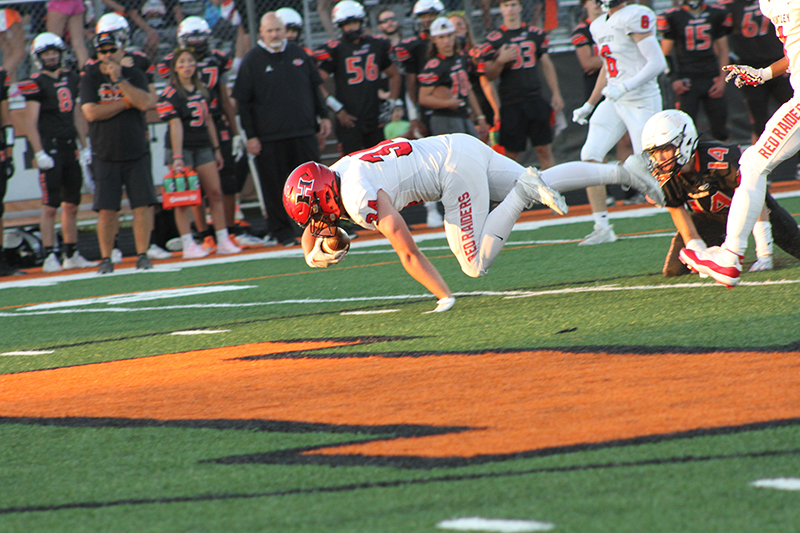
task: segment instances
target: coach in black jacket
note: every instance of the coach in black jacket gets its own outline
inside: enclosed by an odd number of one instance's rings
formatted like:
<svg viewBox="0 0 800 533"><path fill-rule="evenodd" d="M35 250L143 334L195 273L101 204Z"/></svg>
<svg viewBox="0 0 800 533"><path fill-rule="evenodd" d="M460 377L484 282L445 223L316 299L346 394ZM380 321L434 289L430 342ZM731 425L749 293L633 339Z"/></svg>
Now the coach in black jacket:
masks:
<svg viewBox="0 0 800 533"><path fill-rule="evenodd" d="M324 138L330 134L331 126L319 87L323 82L312 60L297 44L286 42L284 23L271 11L261 18L259 42L257 46L245 55L238 73L233 93L247 139L247 151L256 156L256 163L268 216L268 234L287 246L295 244L296 227L283 208L282 191L286 179L294 168L308 161L321 161L317 133Z"/></svg>

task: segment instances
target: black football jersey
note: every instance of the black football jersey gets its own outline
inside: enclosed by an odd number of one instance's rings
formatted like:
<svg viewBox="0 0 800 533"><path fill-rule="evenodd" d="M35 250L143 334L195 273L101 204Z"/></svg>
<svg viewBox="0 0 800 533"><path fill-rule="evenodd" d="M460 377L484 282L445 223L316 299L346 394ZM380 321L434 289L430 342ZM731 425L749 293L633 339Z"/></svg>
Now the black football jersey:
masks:
<svg viewBox="0 0 800 533"><path fill-rule="evenodd" d="M197 89L185 96L172 85L168 85L162 92L157 103L157 111L161 120L168 122L175 118L180 118L183 128L183 147L195 149L212 146L208 129L207 120L210 115L209 103ZM169 130L165 136L165 144L166 148L172 148Z"/></svg>
<svg viewBox="0 0 800 533"><path fill-rule="evenodd" d="M207 87L211 99L210 106L211 115L216 118L222 115L223 111L219 96L222 82L223 75L231 68L232 62L229 56L222 51L214 49L207 53L204 57L197 61L197 72L200 79ZM157 70L159 77L163 78L168 77L171 70L169 66L173 59L173 53L168 53L158 65Z"/></svg>
<svg viewBox="0 0 800 533"><path fill-rule="evenodd" d="M572 44L576 49L585 46L590 46L592 51L593 56L598 55L598 49L592 37L589 26L590 22L587 20L575 26L571 35L571 40ZM584 88L585 98L589 97L596 83L600 71L598 70L590 73L584 72Z"/></svg>
<svg viewBox="0 0 800 533"><path fill-rule="evenodd" d="M730 49L737 58L736 62L759 68L763 68L784 57L783 45L778 38L771 22L760 10L758 0L725 0L718 5L728 10L732 18L732 31L729 37Z"/></svg>
<svg viewBox="0 0 800 533"><path fill-rule="evenodd" d="M453 96L461 99L465 104L457 109L438 109L432 110L436 115L467 117L468 112L466 103L470 88L470 83L468 73L468 64L469 59L465 54L455 53L449 57L445 57L439 54L429 60L418 77L419 86L433 87L444 86L449 88Z"/></svg>
<svg viewBox="0 0 800 533"><path fill-rule="evenodd" d="M319 69L334 76L336 97L344 106L348 113L358 118L362 127L377 126L380 113L381 102L378 95L381 84L381 72L393 65L390 55L391 43L386 39L369 36L364 36L356 43L340 40L333 40L326 43L315 55Z"/></svg>
<svg viewBox="0 0 800 533"><path fill-rule="evenodd" d="M40 109L38 121L38 130L42 139L74 139L77 134L74 121L74 112L78 95L79 75L72 70L66 71L60 70L57 79L41 72L34 74L30 79L19 83L19 88L27 101L37 101L40 105Z"/></svg>
<svg viewBox="0 0 800 533"><path fill-rule="evenodd" d="M428 51L430 43L429 39L423 36L416 36L404 39L401 42L394 46L393 51L397 59L407 74L419 74L427 62Z"/></svg>
<svg viewBox="0 0 800 533"><path fill-rule="evenodd" d="M719 7L705 5L699 14L695 15L685 7L671 9L658 16L657 23L658 30L665 39L673 40L677 66L676 73L677 77L707 76L715 77L720 75L719 64L713 45L714 41L726 36L732 30L732 16L724 9Z"/></svg>
<svg viewBox="0 0 800 533"><path fill-rule="evenodd" d="M665 195L666 207L678 207L685 204L693 211L727 215L734 192L740 181L740 175L738 162L741 154L738 146L725 144L714 141L699 142L696 152L695 163L691 170L683 171L666 182L662 188Z"/></svg>
<svg viewBox="0 0 800 533"><path fill-rule="evenodd" d="M496 57L499 49L505 44L511 45L516 51L516 58L507 65L500 75L499 94L502 104L510 104L535 99L540 97L542 89L538 65L539 60L543 54L547 53L549 42L546 34L538 28L532 26L511 30L502 25L499 30L489 33L483 46L479 68L479 72L485 72L485 64Z"/></svg>

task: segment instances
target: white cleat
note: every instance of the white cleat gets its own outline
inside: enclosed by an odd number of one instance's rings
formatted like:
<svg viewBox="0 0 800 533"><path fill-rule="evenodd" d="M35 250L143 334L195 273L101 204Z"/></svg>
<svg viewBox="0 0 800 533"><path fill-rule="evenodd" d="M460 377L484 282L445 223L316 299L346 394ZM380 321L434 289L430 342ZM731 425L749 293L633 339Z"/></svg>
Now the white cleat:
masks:
<svg viewBox="0 0 800 533"><path fill-rule="evenodd" d="M54 272L59 272L63 270L60 262L57 255L52 251L46 258L43 264L42 271L47 273Z"/></svg>
<svg viewBox="0 0 800 533"><path fill-rule="evenodd" d="M209 252L200 245L194 242L188 247L183 249L183 259L197 259L205 257L209 255Z"/></svg>
<svg viewBox="0 0 800 533"><path fill-rule="evenodd" d="M165 250L156 244L151 244L146 253L147 257L152 260L161 260L168 259L172 258L172 253Z"/></svg>
<svg viewBox="0 0 800 533"><path fill-rule="evenodd" d="M595 223L593 232L586 236L584 240L578 243L579 246L594 245L615 242L617 237L613 229L613 225L609 225L606 229L596 224Z"/></svg>
<svg viewBox="0 0 800 533"><path fill-rule="evenodd" d="M65 258L63 264L64 270L95 267L99 265L99 262L91 261L84 258L77 250L71 258Z"/></svg>
<svg viewBox="0 0 800 533"><path fill-rule="evenodd" d="M756 262L750 267L749 272L757 272L768 271L773 270L773 259L771 255L764 256L758 257Z"/></svg>
<svg viewBox="0 0 800 533"><path fill-rule="evenodd" d="M445 297L437 301L437 305L435 309L422 314L438 313L443 312L450 310L453 306L455 302L455 297Z"/></svg>
<svg viewBox="0 0 800 533"><path fill-rule="evenodd" d="M237 254L241 252L243 248L241 248L235 244L230 235L228 238L217 244L217 253L226 255Z"/></svg>
<svg viewBox="0 0 800 533"><path fill-rule="evenodd" d="M723 247L714 246L704 251L684 248L679 252L679 259L691 270L700 274L706 274L719 283L731 288L739 284L741 271L740 256Z"/></svg>
<svg viewBox="0 0 800 533"><path fill-rule="evenodd" d="M528 167L518 178L515 185L515 189L520 197L527 201L527 207L529 208L535 203L543 204L559 214L564 216L568 211L568 206L565 200L561 194L548 186L541 179L539 170L533 167Z"/></svg>
<svg viewBox="0 0 800 533"><path fill-rule="evenodd" d="M111 255L111 260L113 264L118 264L122 262L123 258L123 254L121 250L117 248L113 248Z"/></svg>
<svg viewBox="0 0 800 533"><path fill-rule="evenodd" d="M243 233L233 237L235 244L241 248L247 248L262 247L265 245L265 241L258 237L251 235L247 233Z"/></svg>
<svg viewBox="0 0 800 533"><path fill-rule="evenodd" d="M635 154L628 157L622 165L624 172L621 173L624 182L620 185L630 186L646 195L659 207L663 207L665 200L664 194L656 179L651 174L642 154Z"/></svg>

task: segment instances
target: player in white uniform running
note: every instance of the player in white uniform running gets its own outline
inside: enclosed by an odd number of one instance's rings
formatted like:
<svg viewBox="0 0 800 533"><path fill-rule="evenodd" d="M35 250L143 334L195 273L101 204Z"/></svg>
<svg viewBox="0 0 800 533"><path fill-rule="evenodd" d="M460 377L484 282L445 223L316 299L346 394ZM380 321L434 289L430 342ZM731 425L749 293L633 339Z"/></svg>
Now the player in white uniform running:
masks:
<svg viewBox="0 0 800 533"><path fill-rule="evenodd" d="M327 254L321 247L324 236L332 235L340 219L346 218L367 229L376 229L388 239L408 273L439 298L435 312L450 310L455 301L449 288L436 269L418 249L400 212L405 206L428 201L441 201L444 207L445 234L451 249L466 274L472 277L484 276L500 252L521 212L535 203L547 205L560 214L565 214L568 208L563 198L556 190L573 190L599 184L617 184L631 186L663 202L660 187L644 165L632 171L627 166L576 162L566 163L540 172L533 168L526 168L495 151L474 137L464 134L450 134L409 141L401 138L385 141L372 148L350 154L328 167L312 162L301 165L287 178L283 199L287 212L304 230L302 244L308 266L325 268L342 260L347 250ZM490 201L501 202L490 212Z"/></svg>
<svg viewBox="0 0 800 533"><path fill-rule="evenodd" d="M646 121L662 108L661 96L656 77L668 67L655 35L656 17L652 9L636 4L629 5L623 0L597 0L607 13L596 18L590 25L590 31L599 54L605 61L598 77L594 90L585 104L573 112L573 121L582 124L590 123L587 138L581 152L581 161L601 163L627 131L630 135L634 156L641 157L641 132ZM594 218L594 230L580 245L598 244L616 241L616 236L608 220L605 186L591 188L587 191Z"/></svg>
<svg viewBox="0 0 800 533"><path fill-rule="evenodd" d="M741 182L732 199L726 226L726 238L722 246L699 250L681 249L680 258L690 269L709 276L731 288L740 282L741 260L747 247L748 237L758 219L764 204L768 175L782 162L791 157L800 150L800 0L758 0L762 13L772 21L778 38L783 42L785 57L765 68L757 69L742 65L729 65L724 68L730 73L725 81L734 80L737 86L758 85L791 70L790 80L793 90L793 97L778 108L767 123L764 131L754 145L745 150L740 159Z"/></svg>

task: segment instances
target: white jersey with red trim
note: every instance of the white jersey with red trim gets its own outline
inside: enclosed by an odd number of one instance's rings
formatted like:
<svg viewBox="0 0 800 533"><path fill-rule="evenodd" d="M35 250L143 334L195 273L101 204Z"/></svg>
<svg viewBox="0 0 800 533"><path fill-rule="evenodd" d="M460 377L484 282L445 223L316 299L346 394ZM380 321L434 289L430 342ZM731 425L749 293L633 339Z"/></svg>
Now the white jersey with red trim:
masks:
<svg viewBox="0 0 800 533"><path fill-rule="evenodd" d="M350 154L329 167L340 175L342 202L350 218L356 223L368 229L376 229L375 223L377 216L377 191L384 190L391 200L393 207L399 211L410 205L422 202L441 200L443 190L443 174L448 170L445 164L449 154L450 147L446 137L436 136L412 141L400 138L385 141L371 148Z"/></svg>
<svg viewBox="0 0 800 533"><path fill-rule="evenodd" d="M790 81L796 95L800 92L800 0L759 0L759 5L762 13L772 21L778 38L783 42L784 52L789 61L789 68L791 72Z"/></svg>
<svg viewBox="0 0 800 533"><path fill-rule="evenodd" d="M656 29L656 16L652 10L644 6L634 4L625 6L612 14L604 14L593 21L590 26L591 35L599 51L605 62L607 78L610 83L620 83L630 80L648 63L639 50L637 44L629 35L636 33L654 33ZM624 94L618 101L636 100L661 95L656 76L635 89Z"/></svg>

